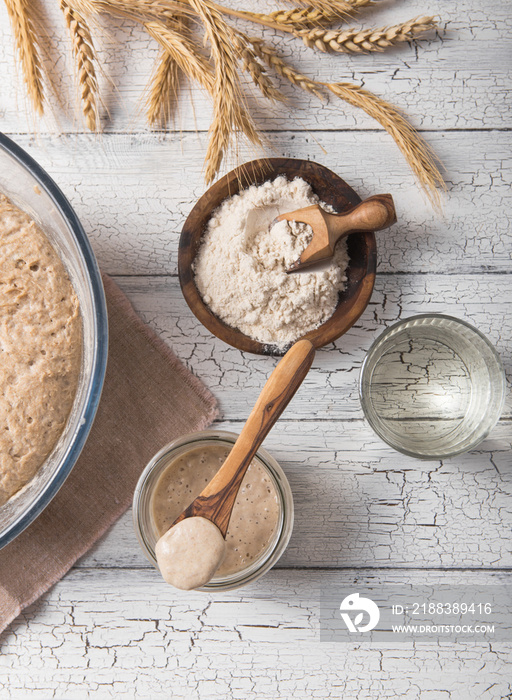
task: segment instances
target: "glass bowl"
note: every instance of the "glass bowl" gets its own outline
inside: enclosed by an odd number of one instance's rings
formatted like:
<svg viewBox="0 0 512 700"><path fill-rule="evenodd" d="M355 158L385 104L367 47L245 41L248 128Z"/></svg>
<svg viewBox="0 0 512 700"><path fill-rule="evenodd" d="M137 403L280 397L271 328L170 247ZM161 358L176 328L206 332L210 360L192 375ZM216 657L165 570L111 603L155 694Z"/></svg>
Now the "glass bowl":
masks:
<svg viewBox="0 0 512 700"><path fill-rule="evenodd" d="M106 365L108 345L107 311L100 273L88 239L75 213L59 188L43 169L25 152L7 137L0 133L0 191L11 199L16 206L25 211L38 223L62 259L79 299L83 330L83 358L77 391L71 412L64 430L56 445L35 476L16 494L0 508L0 549L24 530L50 502L64 482L74 465L83 447L93 422L102 389Z"/></svg>
<svg viewBox="0 0 512 700"><path fill-rule="evenodd" d="M505 375L499 355L484 335L474 327L461 320L441 314L426 314L411 317L390 327L374 342L363 363L360 378L360 399L365 416L376 433L393 448L408 455L423 459L437 459L450 457L473 449L485 438L497 422L502 412L506 387Z"/></svg>
<svg viewBox="0 0 512 700"><path fill-rule="evenodd" d="M232 446L239 435L225 431L210 430L190 434L171 442L156 454L146 467L139 480L134 493L133 504L133 519L135 531L142 550L149 561L158 571L158 566L155 554L155 546L159 536L151 514L151 502L154 489L162 473L174 458L196 447L210 444ZM286 475L275 459L265 449L261 448L257 451L255 459L268 474L278 495L280 510L278 527L266 550L243 570L223 577L215 576L204 586L197 590L208 591L218 591L235 589L257 580L275 565L287 547L293 529L294 513L293 497Z"/></svg>

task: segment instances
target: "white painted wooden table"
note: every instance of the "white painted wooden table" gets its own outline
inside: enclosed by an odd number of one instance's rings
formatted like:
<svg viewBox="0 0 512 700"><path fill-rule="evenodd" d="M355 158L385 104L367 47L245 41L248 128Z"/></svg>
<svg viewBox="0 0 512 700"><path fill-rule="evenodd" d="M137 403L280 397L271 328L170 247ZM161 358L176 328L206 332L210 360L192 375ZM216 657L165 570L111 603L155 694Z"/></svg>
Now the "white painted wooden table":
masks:
<svg viewBox="0 0 512 700"><path fill-rule="evenodd" d="M371 342L393 321L419 312L444 311L474 323L496 344L509 374L512 369L512 236L510 229L512 159L510 94L512 9L509 0L436 2L432 0L386 1L368 22L381 24L438 12L447 26L440 39L365 57L319 56L283 38L281 52L312 75L356 80L403 108L444 162L448 187L443 218L436 217L419 192L409 170L390 137L363 114L334 100L326 106L291 91L289 105L271 110L255 105L253 110L268 136L268 154L313 159L335 170L363 196L390 190L395 197L399 224L380 238L378 275L372 302L355 327L336 343L319 351L310 375L265 444L286 469L296 502L296 523L290 546L277 567L260 581L240 591L216 595L177 592L166 586L138 550L129 512L61 582L16 620L2 637L0 698L180 698L200 700L266 698L421 698L426 700L512 697L511 647L503 644L394 645L381 650L364 644L348 646L319 642L319 585L370 581L473 582L484 585L511 575L512 405L509 393L503 419L477 451L449 460L421 462L396 453L379 440L364 421L357 395L358 369ZM84 132L79 119L68 119L61 113L36 124L25 114L23 91L16 83L11 38L4 7L0 2L0 128L38 160L63 189L82 220L103 269L113 275L145 319L219 398L223 416L216 427L238 431L275 361L243 354L220 343L198 324L181 297L176 271L177 242L183 220L205 188L201 174L210 110L201 94L191 89L195 112L185 89L173 132L152 134L145 128L138 101L158 51L133 25L108 22L101 54L113 86L103 79L110 119L101 137ZM66 33L52 0L45 0L50 39L57 41ZM61 47L60 70L72 70L67 43ZM56 89L72 91L64 80ZM241 151L246 160L257 154Z"/></svg>

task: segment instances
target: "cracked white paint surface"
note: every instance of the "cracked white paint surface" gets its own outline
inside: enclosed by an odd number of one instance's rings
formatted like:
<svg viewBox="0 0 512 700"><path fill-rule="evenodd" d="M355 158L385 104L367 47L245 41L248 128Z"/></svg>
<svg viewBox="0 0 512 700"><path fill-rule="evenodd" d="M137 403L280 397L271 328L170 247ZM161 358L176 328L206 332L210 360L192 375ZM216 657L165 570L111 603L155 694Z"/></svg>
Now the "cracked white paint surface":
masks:
<svg viewBox="0 0 512 700"><path fill-rule="evenodd" d="M368 307L352 329L334 343L318 351L310 373L284 414L288 418L325 420L359 418L363 415L358 396L358 382L361 364L373 341L388 327L397 321L419 313L445 313L465 320L473 324L493 342L501 355L509 381L512 376L512 350L510 340L512 329L509 306L512 295L512 276L508 274L489 274L377 274L375 289ZM184 300L176 277L122 277L117 280L144 319L170 344L179 356L214 392L219 399L224 418L233 419L248 414L275 361L239 352L212 336L193 315ZM504 416L512 418L512 399L508 391Z"/></svg>
<svg viewBox="0 0 512 700"><path fill-rule="evenodd" d="M512 567L510 547L504 546L509 537L512 520L512 475L510 467L511 435L510 422L502 422L482 445L472 452L449 460L419 461L396 452L380 441L364 421L319 421L299 422L284 418L271 432L265 444L286 472L294 495L295 521L292 539L278 566L326 566L355 567L361 566L432 567ZM147 561L137 547L130 514L126 514L108 535L79 562L78 567L148 567ZM240 429L240 422L219 422L218 427L236 432Z"/></svg>
<svg viewBox="0 0 512 700"><path fill-rule="evenodd" d="M0 638L0 700L163 699L189 700L320 699L498 700L512 697L510 644L466 644L336 645L318 641L319 586L402 581L487 584L510 579L512 506L512 401L509 394L512 371L512 284L510 88L512 11L509 0L495 0L490 8L473 0L439 3L432 0L398 0L380 5L362 24L385 25L423 14L440 14L444 26L439 37L369 56L319 56L285 37L275 41L284 57L319 79L355 80L404 109L443 161L448 188L442 217L434 214L419 192L410 171L390 137L367 116L335 100L323 105L284 86L290 102L271 110L251 100L250 108L267 134L270 155L307 158L321 162L345 178L362 197L390 190L395 198L399 224L378 236L378 278L370 304L355 326L337 342L318 351L312 371L265 444L286 470L294 495L296 514L292 540L277 569L244 590L212 596L175 591L163 583L139 550L128 512L55 588L25 611ZM211 110L198 89L184 89L174 132L167 135L146 130L139 101L158 51L134 25L106 20L104 39L97 44L106 72L100 79L111 118L102 136L85 134L79 113L69 118L59 109L39 124L26 114L21 81L15 77L12 42L4 5L0 1L0 127L46 168L70 199L90 237L102 268L115 276L142 316L219 398L223 415L216 426L237 432L276 361L243 354L214 339L194 318L181 296L176 271L178 234L193 204L204 191L202 170ZM508 375L509 390L502 420L478 449L453 459L421 462L395 452L375 436L362 416L356 387L361 363L374 338L395 321L419 312L445 312L472 322L498 347ZM62 98L73 101L75 88L62 76L74 70L56 0L43 0L44 21L57 67L56 88ZM260 155L242 147L242 160ZM243 7L261 9L263 0L254 0Z"/></svg>
<svg viewBox="0 0 512 700"><path fill-rule="evenodd" d="M302 697L323 700L338 698L373 700L388 698L466 700L470 698L488 700L511 697L512 685L504 669L511 656L504 645L449 643L438 645L406 643L377 649L366 644L351 645L319 642L319 589L326 586L409 582L424 583L422 572L397 573L386 571L297 571L275 570L257 584L240 591L214 595L175 591L162 582L155 570L74 571L16 621L4 645L0 662L5 672L0 687L2 698L135 698L201 700L280 698ZM471 574L433 571L429 576L430 583L476 583L484 586L502 580L494 573Z"/></svg>
<svg viewBox="0 0 512 700"><path fill-rule="evenodd" d="M512 193L508 175L512 163L510 131L482 132L432 132L424 136L443 159L449 190L442 215L435 214L418 189L411 171L391 138L383 132L340 132L318 131L301 133L281 132L268 134L270 155L311 159L322 163L346 179L362 198L380 192L393 192L399 223L378 235L379 272L456 272L481 270L512 271L512 236L506 213L512 209ZM58 136L13 136L57 181L77 212L106 271L115 275L177 274L177 246L182 226L192 207L205 190L202 174L207 138L206 133L177 135L139 134L126 133L100 136L68 134ZM245 148L241 158L251 159L259 154Z"/></svg>

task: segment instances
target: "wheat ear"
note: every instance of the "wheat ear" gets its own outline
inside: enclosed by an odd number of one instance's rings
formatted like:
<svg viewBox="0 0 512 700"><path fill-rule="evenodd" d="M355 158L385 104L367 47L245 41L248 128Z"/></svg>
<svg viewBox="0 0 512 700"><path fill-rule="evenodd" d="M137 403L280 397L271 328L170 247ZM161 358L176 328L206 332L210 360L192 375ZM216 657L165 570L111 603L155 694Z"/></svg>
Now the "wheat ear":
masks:
<svg viewBox="0 0 512 700"><path fill-rule="evenodd" d="M298 7L288 10L278 10L267 14L243 10L237 10L225 6L212 3L218 11L224 14L242 19L278 30L291 33L320 25L330 24L356 14L360 7L372 4L369 0L356 0L352 3L341 0L335 0L335 3L326 3L320 7L308 5L304 7Z"/></svg>
<svg viewBox="0 0 512 700"><path fill-rule="evenodd" d="M63 13L72 41L72 48L77 64L78 76L82 105L82 109L87 127L92 131L96 131L98 114L97 103L98 86L94 64L95 59L92 38L87 24L83 16L76 10L68 4L67 0L60 0L60 7Z"/></svg>
<svg viewBox="0 0 512 700"><path fill-rule="evenodd" d="M320 100L324 99L320 84L295 70L283 60L277 56L273 50L269 47L259 38L250 37L249 40L257 56L278 74L299 88L316 96Z"/></svg>
<svg viewBox="0 0 512 700"><path fill-rule="evenodd" d="M165 125L169 120L171 112L171 103L177 94L179 81L179 74L180 70L175 60L167 51L163 51L159 59L155 70L150 82L149 88L149 92L146 103L147 115L147 119L150 126L159 125Z"/></svg>
<svg viewBox="0 0 512 700"><path fill-rule="evenodd" d="M208 61L202 56L199 49L193 41L182 32L182 25L177 24L179 19L183 19L182 15L190 15L195 17L198 15L184 2L175 2L167 0L131 0L128 5L125 0L73 0L73 5L85 15L98 15L104 13L117 17L128 18L142 24L150 36L158 42L165 51L174 59L178 66L191 80L196 81L212 94L214 81L212 68Z"/></svg>
<svg viewBox="0 0 512 700"><path fill-rule="evenodd" d="M345 19L357 13L360 8L375 4L370 0L355 0L354 2L336 3L334 6L329 3L318 3L314 5L307 5L286 10L282 9L269 13L269 17L278 24L286 25L290 25L297 29L324 25Z"/></svg>
<svg viewBox="0 0 512 700"><path fill-rule="evenodd" d="M394 139L433 205L438 207L440 200L437 187L445 189L444 181L436 163L435 155L425 142L397 109L372 93L351 83L325 83L312 80L294 70L284 61L275 55L274 51L259 39L251 38L251 42L257 55L282 76L296 86L324 100L323 90L328 89L337 97L362 110L381 124Z"/></svg>
<svg viewBox="0 0 512 700"><path fill-rule="evenodd" d="M175 56L169 50L165 49L159 58L149 85L149 93L146 101L147 119L150 126L157 125L165 126L170 119L172 106L177 98L179 87L181 70ZM189 51L195 50L190 48L193 44L190 39L186 17L177 17L174 22L165 24L167 28L179 36L186 37L189 42Z"/></svg>
<svg viewBox="0 0 512 700"><path fill-rule="evenodd" d="M336 31L322 28L316 28L308 30L303 30L294 32L296 36L300 37L308 47L317 49L324 52L361 53L375 51L382 51L401 42L409 41L426 32L431 30L437 26L434 17L426 16L413 19L407 22L392 26L377 29Z"/></svg>
<svg viewBox="0 0 512 700"><path fill-rule="evenodd" d="M289 25L296 28L300 28L313 27L324 24L329 24L340 19L339 13L309 5L305 7L298 7L287 10L279 10L269 13L268 16L274 23L281 25Z"/></svg>
<svg viewBox="0 0 512 700"><path fill-rule="evenodd" d="M42 62L40 58L38 40L30 15L30 0L5 0L7 9L14 32L15 41L23 71L25 81L32 104L36 112L41 116L44 112L44 98Z"/></svg>
<svg viewBox="0 0 512 700"><path fill-rule="evenodd" d="M237 10L223 6L216 5L223 14L241 19L280 31L291 33L298 31L306 27L310 26L309 22L300 19L301 11L297 8L290 13L278 11L273 13L268 14L242 10ZM297 16L298 20L295 22L290 19L291 16ZM320 10L316 15L324 15ZM281 21L284 17L285 21Z"/></svg>
<svg viewBox="0 0 512 700"><path fill-rule="evenodd" d="M445 183L435 161L435 156L431 149L397 109L372 93L356 85L349 83L325 83L324 85L336 96L352 105L361 109L378 122L392 136L432 203L438 207L440 201L437 186L445 190Z"/></svg>
<svg viewBox="0 0 512 700"><path fill-rule="evenodd" d="M214 88L214 76L212 67L205 57L201 55L197 46L190 40L178 32L174 31L170 26L155 21L151 22L146 22L144 26L149 35L157 41L161 46L175 61L184 74L192 80L197 82L211 94L213 94Z"/></svg>
<svg viewBox="0 0 512 700"><path fill-rule="evenodd" d="M85 16L105 14L113 16L127 18L142 24L147 21L174 22L177 17L184 15L196 15L188 5L186 1L170 0L128 0L73 0L73 6Z"/></svg>
<svg viewBox="0 0 512 700"><path fill-rule="evenodd" d="M374 0L316 0L313 7L320 11L333 15L339 20L356 13L362 8L375 5ZM312 3L308 0L287 0L290 2L301 7L310 7Z"/></svg>
<svg viewBox="0 0 512 700"><path fill-rule="evenodd" d="M234 45L237 50L240 59L242 63L242 69L250 75L254 83L264 97L272 101L284 101L284 96L274 85L267 73L265 66L257 55L248 37L241 32L237 31L234 37Z"/></svg>

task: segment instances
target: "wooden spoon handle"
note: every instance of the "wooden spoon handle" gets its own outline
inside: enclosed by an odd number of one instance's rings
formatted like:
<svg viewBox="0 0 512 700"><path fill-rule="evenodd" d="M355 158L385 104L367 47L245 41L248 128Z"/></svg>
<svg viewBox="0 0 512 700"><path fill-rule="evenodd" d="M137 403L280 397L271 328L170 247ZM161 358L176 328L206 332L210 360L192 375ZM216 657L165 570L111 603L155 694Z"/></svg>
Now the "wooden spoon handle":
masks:
<svg viewBox="0 0 512 700"><path fill-rule="evenodd" d="M343 214L333 215L327 214L326 217L328 224L329 236L332 249L340 238L350 232L357 231L378 231L388 227L396 222L396 214L393 199L390 194L385 194L381 195L375 195L365 200L349 211Z"/></svg>
<svg viewBox="0 0 512 700"><path fill-rule="evenodd" d="M186 510L178 517L173 525L186 517L200 515L213 521L225 537L234 503L244 475L257 450L294 395L310 369L315 353L313 344L306 340L300 340L292 346L280 361L267 381L250 415L225 462L212 480Z"/></svg>

